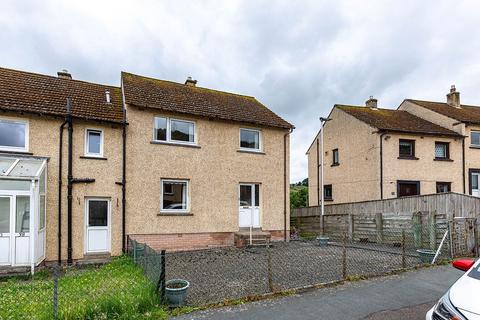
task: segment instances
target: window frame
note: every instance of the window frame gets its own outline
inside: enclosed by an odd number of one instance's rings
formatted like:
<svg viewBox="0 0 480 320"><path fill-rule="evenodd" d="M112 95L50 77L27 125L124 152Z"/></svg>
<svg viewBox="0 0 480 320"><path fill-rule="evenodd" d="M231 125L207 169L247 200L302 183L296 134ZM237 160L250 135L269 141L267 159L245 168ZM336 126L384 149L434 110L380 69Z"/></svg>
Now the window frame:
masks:
<svg viewBox="0 0 480 320"><path fill-rule="evenodd" d="M86 128L85 131L85 142L84 149L85 147L84 153L86 157L90 157L103 158L104 156L104 130L99 128ZM100 153L91 153L89 150L89 133L92 132L99 132L100 134Z"/></svg>
<svg viewBox="0 0 480 320"><path fill-rule="evenodd" d="M263 148L262 139L262 131L259 129L252 128L240 127L239 130L239 150L251 152L259 152L261 153ZM258 134L258 138L259 142L258 144L258 148L252 148L242 147L241 144L241 136L242 130L254 132L257 132Z"/></svg>
<svg viewBox="0 0 480 320"><path fill-rule="evenodd" d="M397 180L397 198L403 197L407 197L412 196L421 195L421 188L420 181L418 180ZM416 184L417 188L417 193L416 195L412 195L400 196L400 185L402 184Z"/></svg>
<svg viewBox="0 0 480 320"><path fill-rule="evenodd" d="M449 142L441 141L435 141L434 148L434 159L437 160L450 160L450 144ZM435 152L435 148L436 150L437 145L444 145L445 147L445 157L437 157L436 153Z"/></svg>
<svg viewBox="0 0 480 320"><path fill-rule="evenodd" d="M480 136L480 130L471 130L470 133L470 146L474 148L480 148L480 144L476 144L472 143L472 134L475 133L479 134Z"/></svg>
<svg viewBox="0 0 480 320"><path fill-rule="evenodd" d="M158 115L153 117L153 141L158 143L169 144L175 144L194 145L198 145L198 138L196 121L176 118ZM188 123L193 124L193 132L194 137L193 142L188 141L174 140L171 137L171 121L175 121ZM166 140L158 140L156 136L156 118L161 118L166 119Z"/></svg>
<svg viewBox="0 0 480 320"><path fill-rule="evenodd" d="M160 213L175 214L189 214L190 212L190 181L187 179L172 179L168 178L163 179L163 177L160 181ZM186 190L185 209L167 209L163 208L164 185L165 181L167 184L168 182L173 183L185 183L186 185Z"/></svg>
<svg viewBox="0 0 480 320"><path fill-rule="evenodd" d="M22 152L28 152L29 150L29 121L24 119L19 119L8 117L0 117L0 122L9 123L23 124L25 127L25 146L23 147L16 147L6 146L0 145L0 151Z"/></svg>
<svg viewBox="0 0 480 320"><path fill-rule="evenodd" d="M324 188L323 193L323 200L326 201L333 201L333 185L331 184L325 184L323 190ZM331 188L330 189L331 196L329 197L327 197L325 193L327 188Z"/></svg>
<svg viewBox="0 0 480 320"><path fill-rule="evenodd" d="M403 159L415 159L415 140L413 139L399 139L398 148L399 153L398 154L398 158ZM400 152L400 144L403 142L407 142L411 144L411 155L402 155Z"/></svg>
<svg viewBox="0 0 480 320"><path fill-rule="evenodd" d="M451 182L437 181L436 184L436 193L446 193L451 192ZM446 192L439 192L438 189L439 185L447 185L448 189Z"/></svg>
<svg viewBox="0 0 480 320"><path fill-rule="evenodd" d="M339 159L339 150L340 149L336 148L332 150L332 166L338 166L340 164ZM335 154L336 156L337 159L335 159Z"/></svg>

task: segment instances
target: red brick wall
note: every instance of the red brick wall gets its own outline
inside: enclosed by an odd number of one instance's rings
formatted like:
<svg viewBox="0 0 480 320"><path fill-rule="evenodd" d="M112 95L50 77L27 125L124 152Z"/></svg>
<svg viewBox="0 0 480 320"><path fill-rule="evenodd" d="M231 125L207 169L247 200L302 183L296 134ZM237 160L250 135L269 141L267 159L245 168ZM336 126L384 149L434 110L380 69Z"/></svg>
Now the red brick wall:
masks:
<svg viewBox="0 0 480 320"><path fill-rule="evenodd" d="M224 232L226 233L209 233L169 234L148 234L128 235L132 238L141 243L145 243L155 250L182 250L203 249L211 247L228 246L234 246L234 233ZM283 231L276 230L272 231L268 231L272 234L272 241L283 241Z"/></svg>

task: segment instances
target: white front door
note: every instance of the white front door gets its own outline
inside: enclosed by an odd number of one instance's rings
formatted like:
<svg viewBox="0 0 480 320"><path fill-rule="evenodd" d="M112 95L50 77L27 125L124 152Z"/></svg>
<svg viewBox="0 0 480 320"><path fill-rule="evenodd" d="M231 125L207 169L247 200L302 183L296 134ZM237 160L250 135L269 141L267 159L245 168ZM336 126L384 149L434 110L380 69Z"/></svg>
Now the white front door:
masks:
<svg viewBox="0 0 480 320"><path fill-rule="evenodd" d="M474 172L475 173L471 173L471 194L474 196L479 197L480 195L479 179L480 173Z"/></svg>
<svg viewBox="0 0 480 320"><path fill-rule="evenodd" d="M22 195L2 196L0 198L0 265L28 265L30 262L30 244L29 240L30 232L30 196Z"/></svg>
<svg viewBox="0 0 480 320"><path fill-rule="evenodd" d="M240 184L239 191L239 227L249 227L260 228L260 199L259 184Z"/></svg>
<svg viewBox="0 0 480 320"><path fill-rule="evenodd" d="M8 196L0 196L0 265L9 265L12 263L11 256L12 251L11 248L11 219L13 208L13 204L12 197Z"/></svg>
<svg viewBox="0 0 480 320"><path fill-rule="evenodd" d="M86 200L86 249L86 253L103 253L110 252L111 241L110 232L111 217L110 216L110 200L98 198L90 198Z"/></svg>

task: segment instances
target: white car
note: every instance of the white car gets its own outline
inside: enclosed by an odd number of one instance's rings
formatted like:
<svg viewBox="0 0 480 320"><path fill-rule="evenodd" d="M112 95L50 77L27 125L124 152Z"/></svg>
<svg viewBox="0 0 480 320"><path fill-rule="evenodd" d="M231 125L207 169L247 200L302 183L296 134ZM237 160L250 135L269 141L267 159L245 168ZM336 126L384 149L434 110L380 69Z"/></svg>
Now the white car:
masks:
<svg viewBox="0 0 480 320"><path fill-rule="evenodd" d="M480 260L476 261L469 259L459 259L452 263L454 267L467 272L456 281L449 290L426 315L426 320L444 320L448 319L457 320L480 320Z"/></svg>

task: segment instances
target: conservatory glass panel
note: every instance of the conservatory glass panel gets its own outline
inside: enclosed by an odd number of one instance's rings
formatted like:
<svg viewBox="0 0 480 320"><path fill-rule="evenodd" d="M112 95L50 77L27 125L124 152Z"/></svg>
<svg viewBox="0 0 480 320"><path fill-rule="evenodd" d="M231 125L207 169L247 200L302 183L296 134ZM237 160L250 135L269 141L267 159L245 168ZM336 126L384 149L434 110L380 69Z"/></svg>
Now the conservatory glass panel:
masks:
<svg viewBox="0 0 480 320"><path fill-rule="evenodd" d="M0 159L0 175L5 173L11 166L15 161L15 159Z"/></svg>
<svg viewBox="0 0 480 320"><path fill-rule="evenodd" d="M42 164L42 162L37 160L20 160L14 168L10 173L9 175L12 176L36 176L36 175Z"/></svg>
<svg viewBox="0 0 480 320"><path fill-rule="evenodd" d="M0 179L0 190L9 190L26 191L30 191L30 181L28 180L14 180Z"/></svg>

